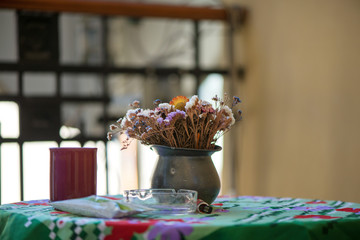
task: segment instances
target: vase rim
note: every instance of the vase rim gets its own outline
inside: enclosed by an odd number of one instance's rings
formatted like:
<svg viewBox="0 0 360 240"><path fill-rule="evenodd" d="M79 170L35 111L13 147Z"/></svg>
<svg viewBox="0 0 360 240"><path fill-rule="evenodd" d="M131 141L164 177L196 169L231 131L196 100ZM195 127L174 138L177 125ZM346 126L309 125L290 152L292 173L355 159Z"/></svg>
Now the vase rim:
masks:
<svg viewBox="0 0 360 240"><path fill-rule="evenodd" d="M163 145L159 145L153 144L154 145L150 145L149 144L150 148L155 147L160 147L169 149L178 150L196 151L203 151L210 152L214 152L222 150L222 147L218 145L217 146L216 144L214 149L202 149L188 148L184 148L172 147Z"/></svg>
<svg viewBox="0 0 360 240"><path fill-rule="evenodd" d="M209 156L218 151L222 150L222 147L216 145L214 149L201 149L185 148L181 148L171 147L163 145L150 145L150 149L156 152L160 155L168 155L187 156L194 156L192 155L205 156L205 155Z"/></svg>

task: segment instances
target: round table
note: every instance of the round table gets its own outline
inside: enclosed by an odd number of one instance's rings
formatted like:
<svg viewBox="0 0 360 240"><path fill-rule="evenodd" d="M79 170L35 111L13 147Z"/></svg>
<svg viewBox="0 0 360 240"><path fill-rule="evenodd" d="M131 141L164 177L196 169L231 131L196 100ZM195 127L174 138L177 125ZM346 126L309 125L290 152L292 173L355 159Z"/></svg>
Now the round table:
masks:
<svg viewBox="0 0 360 240"><path fill-rule="evenodd" d="M48 204L48 200L27 201L0 205L0 239L4 240L11 239L94 239L169 239L173 240L188 239L316 239L360 239L360 204L340 201L327 201L308 199L282 198L249 196L227 197L218 197L213 204L214 209L211 214L204 214L198 213L182 215L162 215L142 214L131 217L119 219L104 219L83 217L64 212L58 211ZM116 198L122 198L119 194Z"/></svg>

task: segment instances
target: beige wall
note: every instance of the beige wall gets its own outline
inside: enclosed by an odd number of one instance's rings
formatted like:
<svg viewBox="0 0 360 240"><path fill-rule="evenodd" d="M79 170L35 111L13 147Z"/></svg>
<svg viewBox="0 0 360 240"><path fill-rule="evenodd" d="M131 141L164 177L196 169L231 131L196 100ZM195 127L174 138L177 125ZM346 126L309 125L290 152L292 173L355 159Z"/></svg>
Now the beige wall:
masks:
<svg viewBox="0 0 360 240"><path fill-rule="evenodd" d="M237 193L243 195L265 195L344 200L360 202L360 34L360 0L300 0L296 1L284 0L249 0L233 1L228 2L247 6L250 11L248 21L236 38L238 45L236 51L237 61L245 64L247 72L245 81L237 84L237 93L243 99L244 119L237 128L237 134L241 135L237 145L239 149L238 159L239 167L237 177Z"/></svg>

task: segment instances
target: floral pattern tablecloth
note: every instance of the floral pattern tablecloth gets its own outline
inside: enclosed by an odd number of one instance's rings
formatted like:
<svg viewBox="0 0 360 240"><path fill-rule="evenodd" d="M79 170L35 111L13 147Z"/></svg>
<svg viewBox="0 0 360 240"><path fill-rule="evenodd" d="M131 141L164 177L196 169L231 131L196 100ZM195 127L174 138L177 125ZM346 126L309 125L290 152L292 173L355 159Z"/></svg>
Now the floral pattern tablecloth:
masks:
<svg viewBox="0 0 360 240"><path fill-rule="evenodd" d="M245 196L238 197L220 197L213 204L214 210L211 214L161 215L142 214L135 217L120 219L105 219L81 217L65 212L58 211L48 204L48 200L27 201L0 205L0 240L43 239L131 239L135 240L156 239L169 239L173 240L192 239L360 239L360 204L340 201L327 201L304 199ZM121 196L107 196L111 198L121 198Z"/></svg>

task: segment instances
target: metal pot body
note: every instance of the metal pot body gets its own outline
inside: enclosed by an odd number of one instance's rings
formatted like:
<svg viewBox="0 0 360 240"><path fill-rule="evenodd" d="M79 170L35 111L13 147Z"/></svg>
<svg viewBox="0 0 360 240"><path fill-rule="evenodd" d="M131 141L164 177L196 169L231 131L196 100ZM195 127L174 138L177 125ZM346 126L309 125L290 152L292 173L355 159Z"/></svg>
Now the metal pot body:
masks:
<svg viewBox="0 0 360 240"><path fill-rule="evenodd" d="M210 156L215 152L222 149L218 146L213 150L184 149L180 148L172 148L165 146L154 145L150 147L158 154L158 160L152 179L151 188L172 188L176 190L183 189L196 190L198 193L198 198L210 204L215 200L219 193L220 189L220 179L216 169Z"/></svg>

